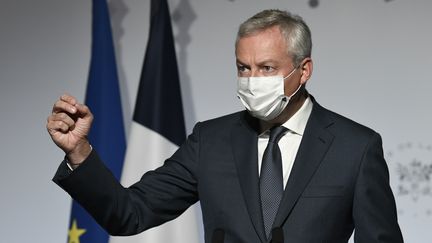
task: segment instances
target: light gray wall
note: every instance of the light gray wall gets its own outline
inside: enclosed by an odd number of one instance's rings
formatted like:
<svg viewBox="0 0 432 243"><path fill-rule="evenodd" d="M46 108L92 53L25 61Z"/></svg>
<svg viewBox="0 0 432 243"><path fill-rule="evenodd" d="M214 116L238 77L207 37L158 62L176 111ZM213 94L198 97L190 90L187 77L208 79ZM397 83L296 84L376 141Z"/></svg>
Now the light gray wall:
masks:
<svg viewBox="0 0 432 243"><path fill-rule="evenodd" d="M269 1L249 0L170 0L182 86L187 126L190 132L195 122L242 109L235 95L236 79L233 42L238 24L261 9L276 8L288 9L303 16L311 28L314 41L314 74L307 87L321 104L375 129L383 136L384 146L399 209L400 224L408 243L428 243L432 237L432 181L428 180L421 181L416 177L409 181L400 177L403 171L417 172L411 161L417 159L421 165L432 165L431 131L432 117L430 110L432 85L429 73L432 62L432 34L430 30L432 2L427 0L347 0L319 1L319 8L311 8L306 0L273 0ZM65 242L70 208L70 197L50 181L63 155L51 142L45 130L45 121L55 100L64 92L74 93L81 101L84 96L89 61L90 41L91 1L41 0L2 0L0 11L0 80L1 147L0 192L1 197L0 226L1 241L10 243L35 242ZM110 3L117 55L125 120L128 129L147 39L149 6L149 1L131 0L117 0ZM399 188L408 188L408 194L402 195Z"/></svg>
<svg viewBox="0 0 432 243"><path fill-rule="evenodd" d="M0 103L1 123L0 127L1 141L0 152L1 156L0 185L1 206L0 213L0 233L2 242L20 243L27 242L64 242L67 234L70 200L68 196L56 187L50 180L63 155L49 140L44 125L53 103L60 94L67 91L77 95L82 100L85 88L89 55L90 28L89 21L89 4L85 1L45 0L41 1L21 0L2 0L0 10Z"/></svg>

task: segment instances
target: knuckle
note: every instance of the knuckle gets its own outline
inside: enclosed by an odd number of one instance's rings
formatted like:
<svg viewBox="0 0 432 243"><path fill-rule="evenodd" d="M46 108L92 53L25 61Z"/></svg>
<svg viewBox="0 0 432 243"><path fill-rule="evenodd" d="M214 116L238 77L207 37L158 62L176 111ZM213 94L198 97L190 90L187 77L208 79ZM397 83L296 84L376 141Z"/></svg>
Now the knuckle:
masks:
<svg viewBox="0 0 432 243"><path fill-rule="evenodd" d="M59 100L54 104L53 109L53 113L55 113L59 111L59 110L63 110L64 108L63 109L64 105L64 102L60 100Z"/></svg>
<svg viewBox="0 0 432 243"><path fill-rule="evenodd" d="M60 128L64 127L65 124L61 121L57 121L56 123L56 127Z"/></svg>
<svg viewBox="0 0 432 243"><path fill-rule="evenodd" d="M54 105L54 106L59 107L63 102L61 99L59 100L57 100Z"/></svg>
<svg viewBox="0 0 432 243"><path fill-rule="evenodd" d="M60 119L64 120L68 118L69 117L66 113L62 112L63 113L59 113L58 116Z"/></svg>

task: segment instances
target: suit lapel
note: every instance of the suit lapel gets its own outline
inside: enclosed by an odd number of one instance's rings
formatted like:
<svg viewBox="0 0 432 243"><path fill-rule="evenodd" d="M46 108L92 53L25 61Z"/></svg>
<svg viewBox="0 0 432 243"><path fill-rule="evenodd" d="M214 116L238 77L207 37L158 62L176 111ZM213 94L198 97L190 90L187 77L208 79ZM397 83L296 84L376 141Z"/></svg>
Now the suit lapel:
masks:
<svg viewBox="0 0 432 243"><path fill-rule="evenodd" d="M261 242L265 242L266 236L265 238L264 228L262 220L262 213L260 205L259 192L258 166L257 143L258 136L256 132L244 119L241 119L239 123L233 128L231 135L232 147L236 165L238 177L239 179L245 202L248 211L256 232L260 238ZM248 116L244 113L245 116L243 118Z"/></svg>
<svg viewBox="0 0 432 243"><path fill-rule="evenodd" d="M321 162L333 140L333 136L325 129L333 123L327 117L323 108L318 105L312 97L314 104L313 109L304 133L295 161L289 178L283 196L275 221L274 225L280 227L289 215L301 194L304 190Z"/></svg>

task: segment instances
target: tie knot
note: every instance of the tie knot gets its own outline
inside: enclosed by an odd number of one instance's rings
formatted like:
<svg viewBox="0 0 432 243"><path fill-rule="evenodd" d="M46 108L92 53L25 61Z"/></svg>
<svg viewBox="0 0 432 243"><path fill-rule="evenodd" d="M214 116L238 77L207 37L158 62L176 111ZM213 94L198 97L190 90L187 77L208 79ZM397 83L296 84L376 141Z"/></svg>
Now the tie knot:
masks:
<svg viewBox="0 0 432 243"><path fill-rule="evenodd" d="M273 128L270 130L270 135L269 142L276 143L278 143L280 139L288 129L282 126L278 126Z"/></svg>

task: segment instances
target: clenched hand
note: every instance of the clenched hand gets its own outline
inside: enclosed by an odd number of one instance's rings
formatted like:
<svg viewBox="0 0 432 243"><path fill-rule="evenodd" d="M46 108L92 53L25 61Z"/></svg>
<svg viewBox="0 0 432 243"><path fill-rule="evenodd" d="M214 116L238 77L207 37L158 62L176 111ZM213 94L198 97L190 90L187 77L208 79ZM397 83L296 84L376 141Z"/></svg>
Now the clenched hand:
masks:
<svg viewBox="0 0 432 243"><path fill-rule="evenodd" d="M77 102L76 98L67 94L63 94L60 98L53 106L52 113L47 120L47 130L55 144L65 152L71 166L75 168L87 158L91 151L91 147L88 141L87 136L89 133L93 119L93 116L88 107Z"/></svg>

